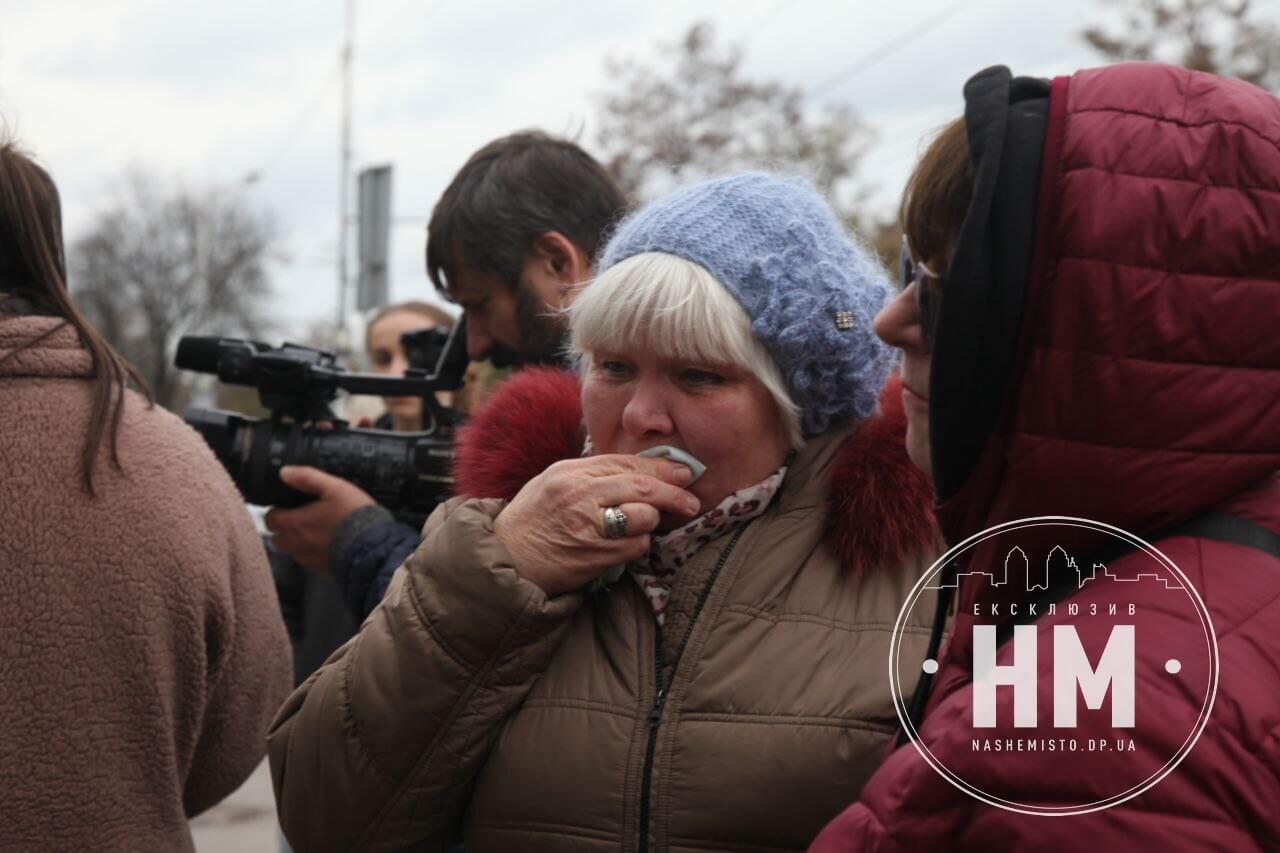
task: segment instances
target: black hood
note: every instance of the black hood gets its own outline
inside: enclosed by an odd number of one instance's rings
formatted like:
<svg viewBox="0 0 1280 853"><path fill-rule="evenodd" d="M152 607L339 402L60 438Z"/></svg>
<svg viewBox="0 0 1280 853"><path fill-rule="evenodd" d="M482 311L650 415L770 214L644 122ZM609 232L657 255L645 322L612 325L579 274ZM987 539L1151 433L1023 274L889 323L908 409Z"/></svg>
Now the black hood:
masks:
<svg viewBox="0 0 1280 853"><path fill-rule="evenodd" d="M966 128L974 174L974 191L951 263L944 273L944 298L933 350L930 387L930 425L933 472L939 501L945 501L965 485L986 443L1009 391L1034 241L1038 184L1049 111L1050 80L1013 76L1005 66L993 66L973 76L964 86Z"/></svg>

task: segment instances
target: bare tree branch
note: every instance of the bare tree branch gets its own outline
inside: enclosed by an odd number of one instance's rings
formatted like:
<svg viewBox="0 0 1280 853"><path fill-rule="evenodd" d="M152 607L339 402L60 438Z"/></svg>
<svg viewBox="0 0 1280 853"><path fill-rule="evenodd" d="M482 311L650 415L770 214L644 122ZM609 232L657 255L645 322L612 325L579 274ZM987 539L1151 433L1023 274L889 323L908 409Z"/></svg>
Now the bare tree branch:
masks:
<svg viewBox="0 0 1280 853"><path fill-rule="evenodd" d="M251 211L230 192L213 190L197 193L166 186L152 176L134 170L125 176L110 206L98 213L90 229L71 245L70 259L72 296L89 318L145 377L162 406L180 410L190 389L171 365L178 338L185 334L256 335L264 328L263 305L271 291L268 266L275 257L276 226L268 214Z"/></svg>
<svg viewBox="0 0 1280 853"><path fill-rule="evenodd" d="M1112 5L1122 5L1128 10L1122 32L1109 32L1100 27L1090 27L1081 33L1082 38L1111 61L1162 61L1227 77L1236 77L1273 92L1280 92L1280 26L1253 19L1249 0L1113 0Z"/></svg>
<svg viewBox="0 0 1280 853"><path fill-rule="evenodd" d="M632 59L605 63L611 86L600 98L598 144L607 166L628 192L643 201L657 196L681 182L747 169L765 169L806 174L824 191L845 221L862 226L865 222L858 205L866 196L855 184L858 163L874 138L871 129L847 106L819 109L806 102L801 91L773 81L753 81L743 77L741 51L734 46L718 47L712 26L705 22L693 25L678 43L661 47L662 64L657 67Z"/></svg>

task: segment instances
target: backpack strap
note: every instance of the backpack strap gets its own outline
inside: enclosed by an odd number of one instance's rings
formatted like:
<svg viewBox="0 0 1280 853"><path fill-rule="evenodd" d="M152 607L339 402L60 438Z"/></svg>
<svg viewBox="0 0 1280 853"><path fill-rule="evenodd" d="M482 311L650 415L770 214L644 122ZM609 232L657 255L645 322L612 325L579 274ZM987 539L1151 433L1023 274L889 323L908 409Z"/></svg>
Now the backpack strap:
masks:
<svg viewBox="0 0 1280 853"><path fill-rule="evenodd" d="M1251 548L1280 559L1280 535L1261 525L1232 514L1218 511L1211 511L1165 532L1161 539L1182 535L1206 538Z"/></svg>
<svg viewBox="0 0 1280 853"><path fill-rule="evenodd" d="M1153 536L1151 542L1156 543L1178 536L1205 538L1250 548L1280 558L1280 535L1263 526L1229 513L1212 510L1183 523L1166 529ZM1030 600L1039 609L1066 599L1079 587L1069 572L1062 572L1049 580L1049 587L1038 591ZM1112 546L1097 552L1088 559L1091 563L1109 564L1135 550L1136 546L1126 542L1119 542ZM996 642L998 648L1012 636L1015 625L1036 621L1035 617L1025 614L997 626Z"/></svg>

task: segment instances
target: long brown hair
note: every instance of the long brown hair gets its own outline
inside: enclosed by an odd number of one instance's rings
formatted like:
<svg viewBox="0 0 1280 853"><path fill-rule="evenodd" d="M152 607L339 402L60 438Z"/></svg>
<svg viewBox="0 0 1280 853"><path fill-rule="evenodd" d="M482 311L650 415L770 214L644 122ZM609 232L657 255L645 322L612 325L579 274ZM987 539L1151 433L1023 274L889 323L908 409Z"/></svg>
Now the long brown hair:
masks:
<svg viewBox="0 0 1280 853"><path fill-rule="evenodd" d="M125 389L130 380L146 396L149 405L154 405L152 394L137 371L111 346L71 302L67 288L65 251L62 237L60 197L51 176L12 142L0 140L0 288L73 325L93 364L93 394L89 424L81 454L81 473L85 490L93 496L93 466L104 437L109 439L111 464L119 471L118 433L123 414ZM0 359L1 363L59 331L60 325Z"/></svg>
<svg viewBox="0 0 1280 853"><path fill-rule="evenodd" d="M945 125L930 144L915 167L907 183L900 208L900 220L914 259L935 265L934 271L945 276L945 266L955 248L973 192L973 174L964 118L957 118Z"/></svg>

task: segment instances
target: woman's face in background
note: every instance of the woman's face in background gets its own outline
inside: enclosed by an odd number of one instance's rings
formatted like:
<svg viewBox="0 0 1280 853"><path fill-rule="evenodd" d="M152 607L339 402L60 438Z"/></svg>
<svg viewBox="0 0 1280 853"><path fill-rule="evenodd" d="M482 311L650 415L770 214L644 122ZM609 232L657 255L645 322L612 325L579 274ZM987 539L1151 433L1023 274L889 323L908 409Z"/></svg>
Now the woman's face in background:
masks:
<svg viewBox="0 0 1280 853"><path fill-rule="evenodd" d="M688 452L708 467L704 476L688 488L700 500L705 513L730 494L760 482L782 465L791 447L778 405L758 378L739 368L664 359L645 351L592 352L592 365L583 378L582 401L584 417L595 453L634 454L655 446L670 445ZM659 530L668 530L689 519L663 517Z"/></svg>
<svg viewBox="0 0 1280 853"><path fill-rule="evenodd" d="M368 331L368 354L373 372L401 377L409 366L400 338L403 333L419 329L433 327L437 324L429 318L414 311L403 310L391 312L379 319ZM394 419L415 418L421 414L422 400L415 396L403 397L383 397L384 404Z"/></svg>

